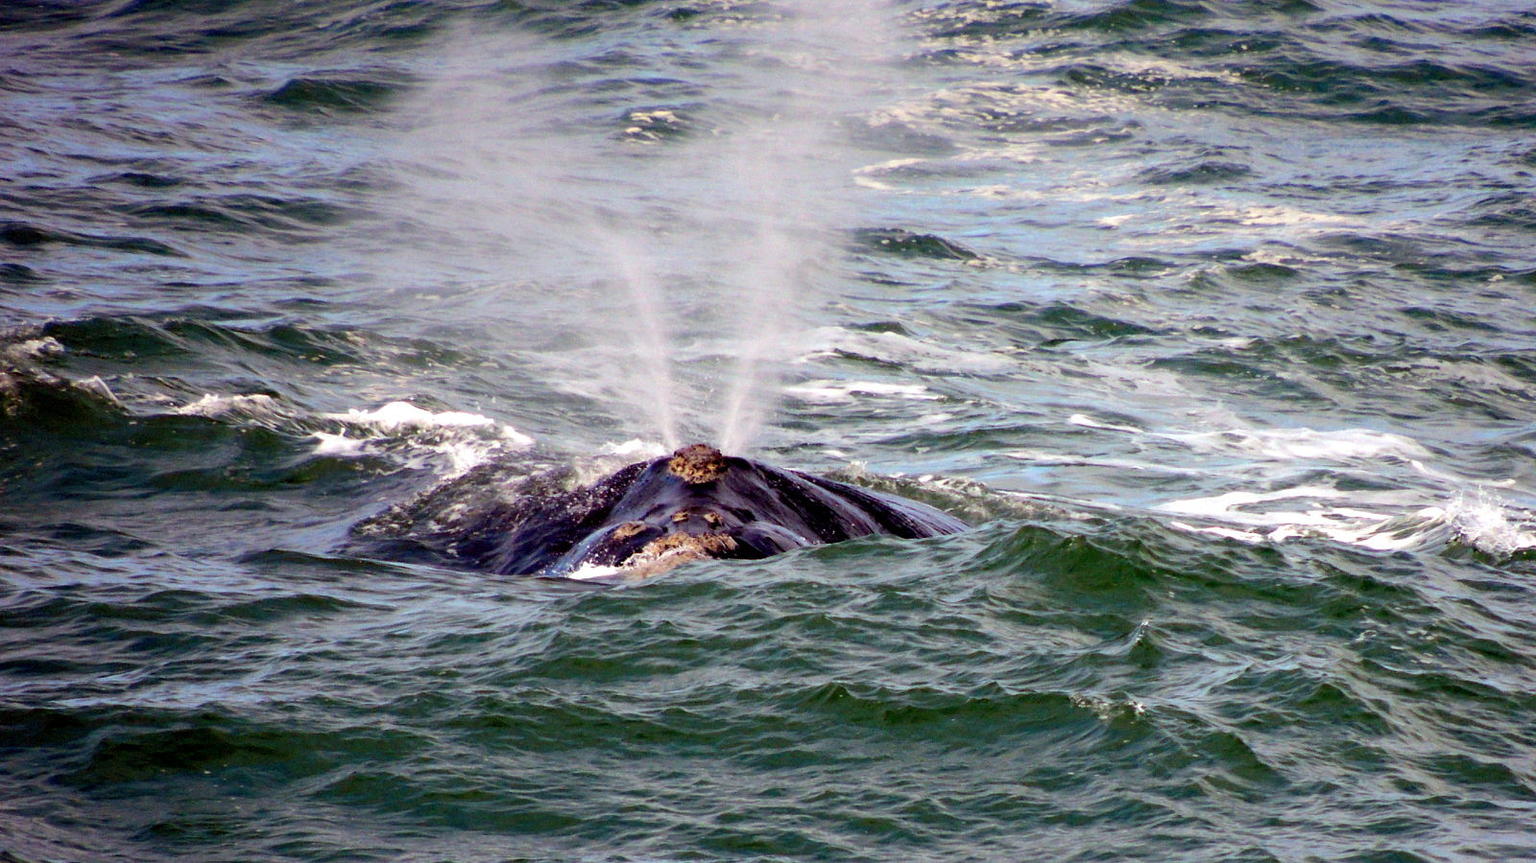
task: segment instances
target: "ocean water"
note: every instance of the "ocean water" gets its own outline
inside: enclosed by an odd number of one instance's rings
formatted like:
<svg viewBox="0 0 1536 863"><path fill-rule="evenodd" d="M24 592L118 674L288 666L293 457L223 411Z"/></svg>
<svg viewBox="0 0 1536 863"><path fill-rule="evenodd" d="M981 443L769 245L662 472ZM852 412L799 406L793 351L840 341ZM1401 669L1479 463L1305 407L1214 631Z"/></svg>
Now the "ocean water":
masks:
<svg viewBox="0 0 1536 863"><path fill-rule="evenodd" d="M778 0L427 1L23 0L0 5L0 856L5 861L470 861L935 860L1440 861L1536 859L1536 11L1517 1L1179 0L795 4ZM757 561L694 563L644 583L609 586L502 577L359 553L351 525L473 470L574 466L585 477L695 439L926 500L975 524L968 533L920 541L866 539Z"/></svg>

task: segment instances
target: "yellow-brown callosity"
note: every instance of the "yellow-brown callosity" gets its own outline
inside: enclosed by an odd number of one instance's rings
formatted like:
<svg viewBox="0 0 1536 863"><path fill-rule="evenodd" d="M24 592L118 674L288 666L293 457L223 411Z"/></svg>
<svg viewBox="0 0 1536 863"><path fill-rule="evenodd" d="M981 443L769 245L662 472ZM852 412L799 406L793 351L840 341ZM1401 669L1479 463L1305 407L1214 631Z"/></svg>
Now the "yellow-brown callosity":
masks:
<svg viewBox="0 0 1536 863"><path fill-rule="evenodd" d="M612 535L614 539L626 539L636 535L644 531L647 527L643 522L635 521L630 521L622 524L613 530Z"/></svg>
<svg viewBox="0 0 1536 863"><path fill-rule="evenodd" d="M703 444L694 444L679 449L673 455L667 465L668 471L691 485L703 484L718 479L726 472L726 459L718 450Z"/></svg>
<svg viewBox="0 0 1536 863"><path fill-rule="evenodd" d="M643 555L661 556L675 554L687 554L705 556L727 552L734 550L737 544L735 539L725 534L669 534L649 542L637 553L637 557Z"/></svg>
<svg viewBox="0 0 1536 863"><path fill-rule="evenodd" d="M671 521L680 524L697 517L703 520L708 527L717 528L723 524L723 519L717 512L706 510L701 511L697 508L680 509L671 516Z"/></svg>
<svg viewBox="0 0 1536 863"><path fill-rule="evenodd" d="M648 578L669 570L685 562L713 558L734 550L737 546L736 540L725 534L670 534L649 542L625 563L628 577L638 579Z"/></svg>

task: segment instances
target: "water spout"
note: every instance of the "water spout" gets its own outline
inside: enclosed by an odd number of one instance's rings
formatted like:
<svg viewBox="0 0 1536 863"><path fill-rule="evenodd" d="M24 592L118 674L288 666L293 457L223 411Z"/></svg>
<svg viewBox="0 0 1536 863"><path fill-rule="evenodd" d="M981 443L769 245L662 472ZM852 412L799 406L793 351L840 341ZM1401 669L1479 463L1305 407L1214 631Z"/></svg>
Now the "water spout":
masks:
<svg viewBox="0 0 1536 863"><path fill-rule="evenodd" d="M776 408L783 366L792 357L797 317L824 297L815 265L833 258L852 213L848 161L839 136L840 122L869 108L889 69L888 10L872 0L827 4L806 0L786 0L755 29L733 30L727 40L705 40L699 50L742 52L747 80L714 82L743 92L735 116L696 119L693 135L645 141L626 135L595 135L579 113L592 110L571 78L571 42L555 43L532 34L456 33L412 108L411 129L395 152L417 168L404 177L413 217L464 245L454 263L479 275L519 271L524 280L505 286L508 326L553 327L575 338L592 387L582 394L621 406L670 450L686 436L706 436L734 454L751 451Z"/></svg>

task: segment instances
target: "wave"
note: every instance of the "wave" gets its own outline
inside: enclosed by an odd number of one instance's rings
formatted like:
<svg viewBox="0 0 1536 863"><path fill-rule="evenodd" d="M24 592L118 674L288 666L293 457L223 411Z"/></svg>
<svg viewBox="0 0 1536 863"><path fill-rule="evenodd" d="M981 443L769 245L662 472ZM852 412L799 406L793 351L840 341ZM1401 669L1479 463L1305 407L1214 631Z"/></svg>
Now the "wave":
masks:
<svg viewBox="0 0 1536 863"><path fill-rule="evenodd" d="M1404 816L1427 819L1443 786L1489 803L1524 796L1528 777L1487 755L1520 751L1482 717L1528 714L1532 698L1516 683L1527 638L1517 622L1522 596L1445 596L1414 562L1317 545L1285 551L1201 540L1148 518L1081 519L998 525L928 543L857 542L760 562L702 564L638 588L536 596L460 586L450 601L423 591L415 578L370 579L371 601L293 588L244 599L171 589L119 604L127 616L91 615L92 625L172 629L153 643L115 638L116 651L168 664L157 698L110 680L51 705L0 704L22 796L51 793L54 810L93 807L120 830L150 836L175 824L195 849L211 840L195 798L210 788L267 800L262 829L321 842L314 818L355 824L363 850L397 846L473 823L507 847L581 834L609 848L639 847L664 833L685 848L754 841L764 853L860 848L868 811L920 813L890 840L915 851L968 853L1034 849L1031 831L995 830L999 814L1136 835L1196 799L1235 813L1331 796L1330 817L1372 837ZM37 605L18 623L45 628L86 613L91 590ZM162 795L175 806L130 812L105 802L122 793ZM234 832L220 846L262 857L260 837ZM349 652L351 673L333 675L330 656ZM1397 788L1391 817L1377 805L1383 788ZM625 813L619 824L590 818L593 810ZM143 838L149 856L178 847ZM93 673L89 664L38 675ZM167 710L170 688L188 701ZM244 666L219 658L240 649ZM228 626L206 634L212 614Z"/></svg>
<svg viewBox="0 0 1536 863"><path fill-rule="evenodd" d="M1399 5L1387 13L1355 16L1332 14L1306 1L1286 5L1189 3L1172 0L1133 0L1078 12L1037 4L945 4L925 10L918 19L936 45L929 59L948 63L1016 66L1069 90L1131 94L1174 109L1219 110L1392 125L1463 125L1524 128L1534 121L1521 96L1536 92L1536 77L1499 44L1532 26L1518 15L1502 22L1497 11L1458 20Z"/></svg>
<svg viewBox="0 0 1536 863"><path fill-rule="evenodd" d="M375 111L387 108L398 95L398 88L382 81L365 78L332 78L298 77L289 80L264 98L271 104L295 110L360 112Z"/></svg>
<svg viewBox="0 0 1536 863"><path fill-rule="evenodd" d="M174 257L188 257L185 253L167 244L151 238L96 235L38 226L30 223L13 221L0 223L0 240L17 247L28 248L58 243L119 251L143 253Z"/></svg>
<svg viewBox="0 0 1536 863"><path fill-rule="evenodd" d="M784 4L672 0L509 3L107 0L0 5L5 38L0 360L0 738L5 745L0 858L177 860L464 859L1169 859L1520 857L1530 844L1532 591L1536 581L1530 223L1532 69L1524 58L1536 21L1519 3L1335 5L1284 0L899 3L892 66L836 69L886 77L863 98L839 101L785 32ZM769 457L953 508L981 526L919 543L872 538L751 562L697 562L639 587L512 580L417 562L381 564L344 545L347 527L427 488L443 492L394 517L421 528L548 466L574 481L658 450L625 419L628 311L597 326L568 310L615 303L612 261L568 231L577 210L628 227L668 288L703 299L718 281L711 242L753 227L711 180L712 143L752 119L779 136L789 90L829 109L815 188L862 211L789 210L788 255L829 240L793 278L828 288L828 303L789 303L787 408L764 444ZM699 341L674 363L712 401L738 351L715 317L679 316ZM798 189L770 159L763 191Z"/></svg>

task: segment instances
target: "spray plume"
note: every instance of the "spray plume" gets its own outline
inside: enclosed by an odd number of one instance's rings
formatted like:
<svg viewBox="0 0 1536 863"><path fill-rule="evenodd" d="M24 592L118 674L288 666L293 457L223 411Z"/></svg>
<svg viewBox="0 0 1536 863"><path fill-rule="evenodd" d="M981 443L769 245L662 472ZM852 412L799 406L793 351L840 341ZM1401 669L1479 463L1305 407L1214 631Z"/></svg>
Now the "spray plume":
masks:
<svg viewBox="0 0 1536 863"><path fill-rule="evenodd" d="M407 117L411 128L394 146L408 218L439 238L434 248L452 251L452 265L478 278L518 278L502 285L509 327L551 327L585 336L592 351L580 360L592 394L622 406L671 448L693 435L714 439L729 453L751 449L776 406L782 366L794 344L796 316L819 303L815 265L833 256L852 212L838 123L867 109L885 81L893 40L875 0L848 0L834 4L792 0L766 19L734 32L728 53L727 89L710 107L735 109L686 139L643 144L603 126L612 116L592 117L591 82L571 73L582 45L523 33L455 32Z"/></svg>

